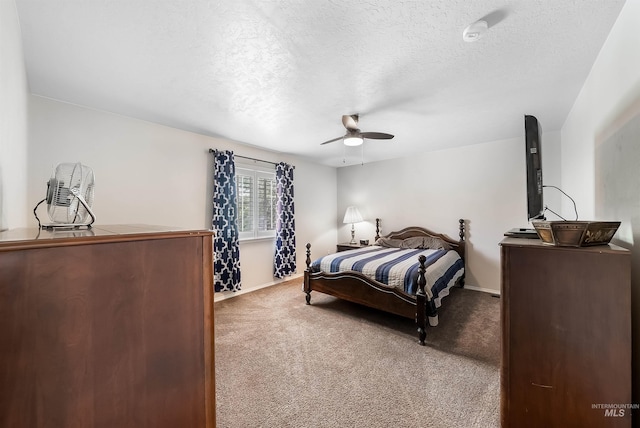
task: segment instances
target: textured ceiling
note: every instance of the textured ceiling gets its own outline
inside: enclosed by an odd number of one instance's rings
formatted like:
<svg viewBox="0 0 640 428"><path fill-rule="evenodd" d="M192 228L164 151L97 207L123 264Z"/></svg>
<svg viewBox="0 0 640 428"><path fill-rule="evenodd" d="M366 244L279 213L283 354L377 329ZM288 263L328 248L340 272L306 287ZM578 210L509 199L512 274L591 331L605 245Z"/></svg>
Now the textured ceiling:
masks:
<svg viewBox="0 0 640 428"><path fill-rule="evenodd" d="M596 57L622 7L625 0L533 0L503 1L433 0L429 1L369 0L16 0L22 32L27 72L31 93L276 151L300 155L328 165L341 166L360 162L361 148L345 148L340 141L323 146L319 143L344 134L341 115L360 113L360 129L395 134L394 140L366 140L364 147L364 162L524 135L523 114L536 114L544 130L560 129ZM490 27L482 39L471 44L461 40L464 27L483 17Z"/></svg>

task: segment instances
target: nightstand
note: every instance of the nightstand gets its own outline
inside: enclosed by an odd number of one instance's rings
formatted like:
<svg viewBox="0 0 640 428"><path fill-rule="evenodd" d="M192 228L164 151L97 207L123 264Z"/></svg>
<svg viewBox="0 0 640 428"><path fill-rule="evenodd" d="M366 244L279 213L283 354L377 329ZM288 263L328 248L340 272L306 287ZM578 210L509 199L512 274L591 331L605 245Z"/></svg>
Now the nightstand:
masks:
<svg viewBox="0 0 640 428"><path fill-rule="evenodd" d="M369 245L364 245L357 243L353 244L349 243L341 243L337 244L337 252L360 248L368 246Z"/></svg>

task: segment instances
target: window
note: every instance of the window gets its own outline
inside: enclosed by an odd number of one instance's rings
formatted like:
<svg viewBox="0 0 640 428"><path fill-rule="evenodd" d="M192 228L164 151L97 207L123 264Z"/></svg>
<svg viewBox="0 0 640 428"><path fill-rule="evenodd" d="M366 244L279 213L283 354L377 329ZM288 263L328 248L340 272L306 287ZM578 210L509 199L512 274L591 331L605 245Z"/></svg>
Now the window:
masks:
<svg viewBox="0 0 640 428"><path fill-rule="evenodd" d="M239 165L236 169L236 178L238 201L238 227L240 240L268 237L274 237L277 217L276 210L276 188L275 171L254 166L248 167Z"/></svg>

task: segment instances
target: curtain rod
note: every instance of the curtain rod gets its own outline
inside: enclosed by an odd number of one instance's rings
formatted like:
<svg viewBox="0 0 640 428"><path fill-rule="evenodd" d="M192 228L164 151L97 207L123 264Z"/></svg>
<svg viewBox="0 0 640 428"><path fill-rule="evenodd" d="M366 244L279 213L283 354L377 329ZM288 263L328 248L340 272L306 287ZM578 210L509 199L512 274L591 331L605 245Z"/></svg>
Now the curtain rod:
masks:
<svg viewBox="0 0 640 428"><path fill-rule="evenodd" d="M255 161L259 162L268 163L273 165L277 165L279 163L263 160L259 159L245 156L234 154L234 157L238 157L241 158ZM209 153L215 153L217 150L209 148ZM295 166L292 167L295 169Z"/></svg>

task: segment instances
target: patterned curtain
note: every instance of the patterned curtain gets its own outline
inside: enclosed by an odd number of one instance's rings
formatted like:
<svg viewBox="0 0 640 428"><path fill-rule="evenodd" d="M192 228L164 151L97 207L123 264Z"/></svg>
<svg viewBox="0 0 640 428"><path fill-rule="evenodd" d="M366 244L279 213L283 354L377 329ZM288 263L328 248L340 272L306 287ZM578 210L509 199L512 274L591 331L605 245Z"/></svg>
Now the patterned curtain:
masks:
<svg viewBox="0 0 640 428"><path fill-rule="evenodd" d="M281 162L276 165L277 216L276 229L276 244L274 262L274 277L281 278L296 272L296 253L295 232L294 209L294 201L293 166Z"/></svg>
<svg viewBox="0 0 640 428"><path fill-rule="evenodd" d="M226 291L239 291L241 287L238 237L236 181L234 155L232 151L215 151L213 197L213 214L212 229L214 233L213 237L214 277L214 286L215 292Z"/></svg>

